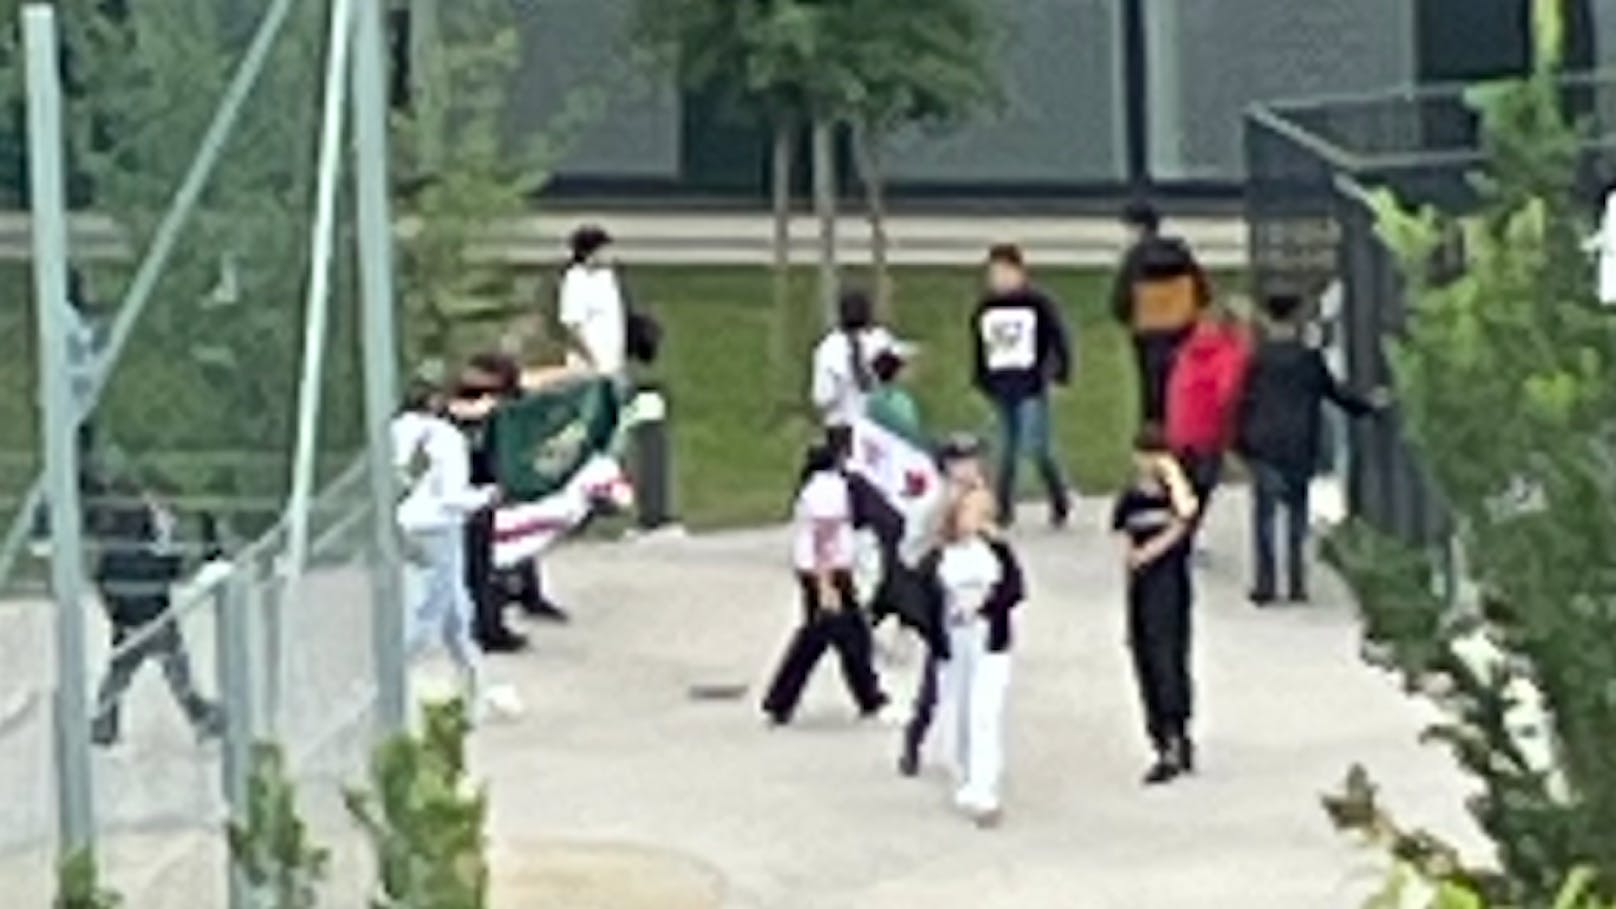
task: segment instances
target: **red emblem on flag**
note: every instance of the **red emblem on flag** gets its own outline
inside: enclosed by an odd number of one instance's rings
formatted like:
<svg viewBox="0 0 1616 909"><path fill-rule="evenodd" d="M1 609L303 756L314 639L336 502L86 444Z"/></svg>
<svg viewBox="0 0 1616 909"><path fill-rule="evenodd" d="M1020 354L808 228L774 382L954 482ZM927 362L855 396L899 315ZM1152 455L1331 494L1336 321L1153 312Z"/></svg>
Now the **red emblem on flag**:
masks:
<svg viewBox="0 0 1616 909"><path fill-rule="evenodd" d="M907 498L919 498L928 491L929 481L925 472L920 470L911 470L904 473L903 495Z"/></svg>

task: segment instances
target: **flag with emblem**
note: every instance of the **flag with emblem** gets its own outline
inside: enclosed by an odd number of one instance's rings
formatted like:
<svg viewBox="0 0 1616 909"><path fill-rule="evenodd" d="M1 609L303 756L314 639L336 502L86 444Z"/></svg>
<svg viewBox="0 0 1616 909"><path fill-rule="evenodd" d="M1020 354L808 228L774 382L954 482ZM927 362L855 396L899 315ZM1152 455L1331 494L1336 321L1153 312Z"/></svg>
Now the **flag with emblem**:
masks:
<svg viewBox="0 0 1616 909"><path fill-rule="evenodd" d="M888 419L884 409L873 408L866 416L855 421L852 426L853 448L849 465L851 470L867 479L904 519L905 533L903 549L909 554L924 545L924 539L934 523L934 513L943 495L943 483L929 446L916 427Z"/></svg>
<svg viewBox="0 0 1616 909"><path fill-rule="evenodd" d="M619 407L616 389L609 379L588 377L553 385L501 406L493 416L489 428L495 472L505 503L495 513L494 562L504 568L538 555L583 521L604 501L623 508L631 501L631 487L619 461L608 451L618 427Z"/></svg>

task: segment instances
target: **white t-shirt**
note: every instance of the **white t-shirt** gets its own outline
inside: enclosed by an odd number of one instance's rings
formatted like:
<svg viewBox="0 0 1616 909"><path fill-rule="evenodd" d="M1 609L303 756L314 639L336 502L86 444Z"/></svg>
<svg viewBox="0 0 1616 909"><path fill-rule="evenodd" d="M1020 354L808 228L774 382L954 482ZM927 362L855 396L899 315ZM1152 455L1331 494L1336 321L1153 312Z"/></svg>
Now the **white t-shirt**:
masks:
<svg viewBox="0 0 1616 909"><path fill-rule="evenodd" d="M1020 307L996 307L983 312L979 327L982 337L986 369L991 373L1032 370L1038 364L1038 311L1030 306Z"/></svg>
<svg viewBox="0 0 1616 909"><path fill-rule="evenodd" d="M598 372L609 375L621 372L625 364L626 312L617 278L611 268L574 265L567 270L561 284L559 314L560 323L573 332L590 355ZM568 365L574 367L587 366L576 353L569 353Z"/></svg>
<svg viewBox="0 0 1616 909"><path fill-rule="evenodd" d="M937 568L938 578L944 591L948 619L953 625L968 622L978 615L995 587L1001 581L1001 565L991 546L980 538L971 538L950 544L944 548Z"/></svg>
<svg viewBox="0 0 1616 909"><path fill-rule="evenodd" d="M447 529L463 524L469 514L491 503L492 490L473 487L470 483L469 443L453 424L441 418L419 413L405 413L396 418L390 426L395 467L401 472L409 471L419 452L426 462L426 470L410 486L395 515L400 527L407 532L422 532Z"/></svg>
<svg viewBox="0 0 1616 909"><path fill-rule="evenodd" d="M811 399L823 416L826 425L845 426L864 416L868 392L859 388L852 368L853 364L847 332L838 330L830 333L819 343L813 353ZM882 352L893 348L895 342L889 331L881 327L873 327L857 332L861 358L867 370Z"/></svg>
<svg viewBox="0 0 1616 909"><path fill-rule="evenodd" d="M821 570L852 570L855 559L855 534L852 522L851 496L846 479L838 473L828 471L815 474L806 482L797 499L794 515L793 565L798 571L811 573Z"/></svg>

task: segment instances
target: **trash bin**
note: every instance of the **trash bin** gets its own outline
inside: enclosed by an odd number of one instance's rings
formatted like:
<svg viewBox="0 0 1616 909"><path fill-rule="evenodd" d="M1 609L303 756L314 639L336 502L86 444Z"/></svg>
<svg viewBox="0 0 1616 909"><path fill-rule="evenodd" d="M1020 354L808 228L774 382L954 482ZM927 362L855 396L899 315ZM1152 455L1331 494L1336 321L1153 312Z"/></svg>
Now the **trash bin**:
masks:
<svg viewBox="0 0 1616 909"><path fill-rule="evenodd" d="M636 387L629 403L629 427L630 470L634 485L637 510L637 526L643 530L655 530L673 523L671 444L668 429L668 405L660 386L653 384L643 384Z"/></svg>

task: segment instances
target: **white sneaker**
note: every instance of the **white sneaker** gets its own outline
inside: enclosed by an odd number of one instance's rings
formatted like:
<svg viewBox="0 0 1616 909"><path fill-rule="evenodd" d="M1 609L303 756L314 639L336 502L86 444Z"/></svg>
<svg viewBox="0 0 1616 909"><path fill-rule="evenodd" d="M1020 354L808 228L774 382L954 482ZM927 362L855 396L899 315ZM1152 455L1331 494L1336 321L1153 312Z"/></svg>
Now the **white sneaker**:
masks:
<svg viewBox="0 0 1616 909"><path fill-rule="evenodd" d="M525 714L525 705L516 689L509 685L495 685L488 688L481 699L481 711L484 715L479 719L517 719Z"/></svg>

